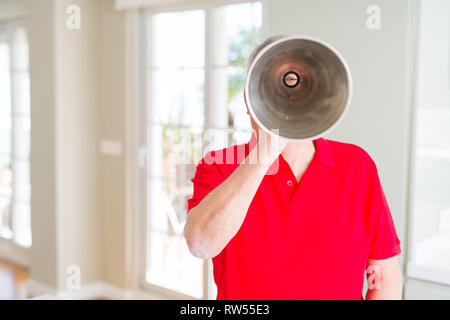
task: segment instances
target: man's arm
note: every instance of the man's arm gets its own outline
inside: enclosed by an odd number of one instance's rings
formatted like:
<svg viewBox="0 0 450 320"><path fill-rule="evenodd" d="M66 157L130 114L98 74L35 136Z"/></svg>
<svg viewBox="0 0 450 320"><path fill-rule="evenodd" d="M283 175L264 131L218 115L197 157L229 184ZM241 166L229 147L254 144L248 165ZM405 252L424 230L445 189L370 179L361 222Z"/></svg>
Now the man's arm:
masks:
<svg viewBox="0 0 450 320"><path fill-rule="evenodd" d="M278 156L287 144L287 141L281 139L276 143L272 143L272 139L276 139L265 133L260 130L260 137L256 146L248 156L247 161L245 161L221 184L213 190L195 207L190 210L187 216L186 224L184 230L184 235L191 253L198 258L208 259L218 255L239 230L243 222L253 198L268 168Z"/></svg>
<svg viewBox="0 0 450 320"><path fill-rule="evenodd" d="M367 271L368 289L366 297L366 300L397 300L402 299L402 287L403 285L402 274L397 257L393 257L382 260L375 260L369 259Z"/></svg>

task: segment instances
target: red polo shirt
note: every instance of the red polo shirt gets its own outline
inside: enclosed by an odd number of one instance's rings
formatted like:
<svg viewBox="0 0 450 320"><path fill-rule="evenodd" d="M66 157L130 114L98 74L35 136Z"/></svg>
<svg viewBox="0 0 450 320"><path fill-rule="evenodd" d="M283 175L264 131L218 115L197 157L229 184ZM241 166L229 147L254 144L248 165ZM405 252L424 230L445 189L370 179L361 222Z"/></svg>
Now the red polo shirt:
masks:
<svg viewBox="0 0 450 320"><path fill-rule="evenodd" d="M354 145L319 138L315 141L316 153L298 184L292 171L282 155L278 156L278 172L264 177L250 206L241 228L219 255L213 258L214 279L218 289L217 299L361 299L367 259L385 259L399 254L401 249L389 208L382 189L374 162L364 150ZM222 183L243 161L255 144L255 138L246 144L208 153L199 164L193 179L194 189L193 197L188 202L188 210L195 206L212 190Z"/></svg>

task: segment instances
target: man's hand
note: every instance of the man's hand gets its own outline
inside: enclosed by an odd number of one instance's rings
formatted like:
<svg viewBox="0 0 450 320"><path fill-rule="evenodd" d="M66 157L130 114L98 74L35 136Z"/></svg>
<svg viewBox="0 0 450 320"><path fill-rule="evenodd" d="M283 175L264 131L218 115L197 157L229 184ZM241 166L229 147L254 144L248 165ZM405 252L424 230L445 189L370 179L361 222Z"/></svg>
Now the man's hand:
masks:
<svg viewBox="0 0 450 320"><path fill-rule="evenodd" d="M400 269L397 257L393 257L382 260L368 260L367 275L368 285L368 289L366 297L367 300L397 300L402 299L402 287L403 283L402 278L402 273Z"/></svg>
<svg viewBox="0 0 450 320"><path fill-rule="evenodd" d="M288 140L281 137L277 135L272 135L268 133L260 127L256 133L257 141L257 149L258 159L259 163L269 167L286 147L288 143Z"/></svg>

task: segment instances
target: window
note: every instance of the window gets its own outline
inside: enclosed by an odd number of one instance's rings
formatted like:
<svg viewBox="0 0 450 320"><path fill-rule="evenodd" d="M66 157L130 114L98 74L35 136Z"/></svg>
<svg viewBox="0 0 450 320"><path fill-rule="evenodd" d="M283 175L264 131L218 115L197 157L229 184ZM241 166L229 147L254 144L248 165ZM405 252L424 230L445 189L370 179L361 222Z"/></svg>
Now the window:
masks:
<svg viewBox="0 0 450 320"><path fill-rule="evenodd" d="M194 176L196 164L204 151L201 143L206 129L213 129L213 137L208 137L210 148L219 148L231 144L247 142L251 134L250 120L246 113L243 91L246 62L253 48L259 43L262 24L262 3L257 1L218 6L200 7L188 10L152 13L147 14L147 70L145 76L147 84L147 106L146 144L147 156L145 188L146 192L144 265L145 285L195 298L205 298L211 295L207 285L208 263L191 255L182 234L187 210L187 201L192 195L193 189L190 180Z"/></svg>
<svg viewBox="0 0 450 320"><path fill-rule="evenodd" d="M29 158L30 146L30 111L28 57L28 46L26 30L21 23L0 23L0 238L6 239L24 247L29 247L31 243L30 202Z"/></svg>
<svg viewBox="0 0 450 320"><path fill-rule="evenodd" d="M408 266L408 276L443 283L450 284L450 129L450 3L445 0L421 0L420 5L420 18L416 96L415 150L413 157L413 177L411 203L412 216L411 235L412 248Z"/></svg>

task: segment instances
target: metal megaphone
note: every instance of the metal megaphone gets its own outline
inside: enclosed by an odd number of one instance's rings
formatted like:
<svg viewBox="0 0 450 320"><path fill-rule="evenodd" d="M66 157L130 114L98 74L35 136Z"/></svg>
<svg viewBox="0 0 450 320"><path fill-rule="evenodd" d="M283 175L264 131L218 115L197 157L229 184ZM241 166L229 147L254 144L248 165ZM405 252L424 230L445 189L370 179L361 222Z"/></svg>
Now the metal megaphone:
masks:
<svg viewBox="0 0 450 320"><path fill-rule="evenodd" d="M245 87L248 108L252 117L260 127L269 132L277 128L280 136L292 140L301 140L314 139L323 135L335 127L346 111L350 102L352 94L352 78L347 64L341 55L330 45L321 40L303 36L288 36L273 42L261 50L250 65L246 76Z"/></svg>

